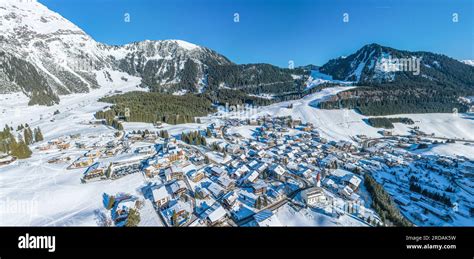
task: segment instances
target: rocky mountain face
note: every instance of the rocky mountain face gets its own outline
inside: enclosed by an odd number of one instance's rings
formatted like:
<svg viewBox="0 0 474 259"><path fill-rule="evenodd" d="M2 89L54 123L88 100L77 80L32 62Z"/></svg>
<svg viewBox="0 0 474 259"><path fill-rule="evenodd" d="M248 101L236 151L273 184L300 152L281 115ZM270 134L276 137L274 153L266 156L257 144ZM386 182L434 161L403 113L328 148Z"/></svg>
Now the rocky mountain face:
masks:
<svg viewBox="0 0 474 259"><path fill-rule="evenodd" d="M120 70L136 76L142 77L142 83L154 90L171 92L176 91L199 92L203 90L206 85L206 72L210 67L233 64L227 58L212 50L179 40L167 40L163 41L147 41L139 42L117 47L109 47L109 52L114 60L114 67Z"/></svg>
<svg viewBox="0 0 474 259"><path fill-rule="evenodd" d="M35 1L1 0L0 5L0 57L2 61L0 65L0 93L16 92L20 91L30 96L32 100L29 104L53 104L59 101L58 95L87 92L99 86L96 79L97 74L109 70L116 70L142 77L143 85L159 91L171 91L182 90L192 92L198 92L205 87L205 72L208 66L225 65L232 64L228 59L209 49L179 40L151 41L138 42L121 46L110 46L97 42L79 28L61 16Z"/></svg>
<svg viewBox="0 0 474 259"><path fill-rule="evenodd" d="M346 80L353 81L361 85L382 85L389 84L403 86L422 86L431 87L435 86L445 87L453 89L463 89L474 90L474 67L465 64L457 60L448 57L444 55L421 51L414 52L399 50L375 44L370 44L363 47L352 55L331 60L320 68L321 72L328 74L339 80Z"/></svg>

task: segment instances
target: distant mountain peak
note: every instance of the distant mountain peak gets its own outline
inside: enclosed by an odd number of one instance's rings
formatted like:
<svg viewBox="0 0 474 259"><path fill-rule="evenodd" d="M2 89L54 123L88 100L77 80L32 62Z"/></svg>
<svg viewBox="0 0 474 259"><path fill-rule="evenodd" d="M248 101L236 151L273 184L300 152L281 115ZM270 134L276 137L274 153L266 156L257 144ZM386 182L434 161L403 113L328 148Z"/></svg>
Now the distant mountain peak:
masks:
<svg viewBox="0 0 474 259"><path fill-rule="evenodd" d="M472 87L472 83L471 79L462 79L466 73L470 68L463 63L443 55L422 51L411 51L399 50L381 45L376 43L372 43L364 46L352 54L343 59L341 58L331 60L321 67L320 71L331 76L335 79L340 80L353 81L362 84L372 85L375 84L383 84L402 81L406 82L410 81L414 84L417 82L426 85L430 83L435 84L443 84L448 77L453 80L452 84L457 84L461 86Z"/></svg>

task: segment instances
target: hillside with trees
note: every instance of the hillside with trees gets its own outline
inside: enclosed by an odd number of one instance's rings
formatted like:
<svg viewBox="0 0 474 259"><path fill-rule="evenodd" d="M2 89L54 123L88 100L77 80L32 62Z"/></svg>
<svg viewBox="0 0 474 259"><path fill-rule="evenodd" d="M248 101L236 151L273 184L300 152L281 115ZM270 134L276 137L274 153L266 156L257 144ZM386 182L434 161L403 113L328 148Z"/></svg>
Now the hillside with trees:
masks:
<svg viewBox="0 0 474 259"><path fill-rule="evenodd" d="M371 195L373 202L373 206L375 210L380 216L382 220L385 224L392 224L396 226L412 226L412 223L407 220L400 212L400 211L388 193L384 190L383 186L376 182L374 178L368 174L365 174L364 182L366 187L368 191Z"/></svg>
<svg viewBox="0 0 474 259"><path fill-rule="evenodd" d="M115 123L120 128L118 119L129 122L146 122L148 123L163 122L171 124L178 124L195 122L195 117L203 116L216 111L209 99L200 96L188 94L188 95L179 96L153 92L131 92L102 98L101 97L100 101L114 104L109 110L100 111L95 114L96 119L105 119L107 124L111 125ZM125 116L127 108L129 111L129 116Z"/></svg>
<svg viewBox="0 0 474 259"><path fill-rule="evenodd" d="M459 101L459 97L474 95L474 68L459 61L443 55L421 51L414 52L399 50L374 44L368 44L350 56L331 60L320 68L321 72L329 74L335 79L356 81L357 88L341 92L334 97L320 104L320 108L327 109L337 109L344 108L355 109L365 115L374 116L409 113L450 113L454 111L466 112L469 107ZM404 60L405 64L404 70L386 71L379 66L384 58ZM408 62L414 62L414 57L419 63L418 72L407 69Z"/></svg>

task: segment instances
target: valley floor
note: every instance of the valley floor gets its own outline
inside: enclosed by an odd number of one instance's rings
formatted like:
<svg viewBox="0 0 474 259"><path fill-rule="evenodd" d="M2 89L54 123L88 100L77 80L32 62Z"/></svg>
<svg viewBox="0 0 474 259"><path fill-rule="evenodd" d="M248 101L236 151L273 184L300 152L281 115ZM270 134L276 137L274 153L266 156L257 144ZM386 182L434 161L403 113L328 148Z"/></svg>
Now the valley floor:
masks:
<svg viewBox="0 0 474 259"><path fill-rule="evenodd" d="M41 152L35 149L36 145L32 147L33 153L31 158L0 167L0 198L5 209L0 209L0 225L9 226L73 226L98 225L104 211L102 197L103 193L126 193L136 196L143 196L141 189L152 181L141 174L132 174L119 179L94 182L82 184L81 179L85 169L68 169L69 164L51 164L47 162L52 158L65 155L79 158L83 152L54 150L45 152ZM46 141L80 133L83 142L101 141L105 142L113 138L114 129L101 125L92 125L88 123L92 119L95 112L109 105L95 100L116 90L125 91L138 90L135 86L137 82L132 78L129 83L119 88L112 85L100 89L88 94L65 96L59 105L49 107L27 106L27 97L20 94L0 95L0 124L16 125L26 123L33 127L41 127ZM182 132L200 129L205 130L208 124L222 120L223 116L228 119L233 117L241 119L245 116L252 118L268 115L273 117L288 116L312 123L321 136L330 140L340 140L353 141L354 136L363 134L370 138L380 138L379 129L371 127L363 121L366 117L351 110L322 110L314 107L317 102L348 88L349 87L336 87L326 89L298 100L274 104L266 107L257 108L250 112L217 114L202 118L202 124L164 125L163 130L167 130L172 135L178 135ZM474 116L470 114L408 114L393 116L412 118L420 129L428 134L433 133L438 137L474 140ZM306 208L297 211L285 204L274 212L281 225L294 226L321 225L341 225L364 226L368 224L345 214L337 219L319 211ZM423 150L417 150L420 154L453 156L461 155L474 160L474 145L454 144L442 144ZM142 225L163 225L162 220L156 214L152 204L145 203L141 216ZM243 125L228 129L231 134L238 133L245 138L251 138L256 126ZM124 123L125 131L155 129L154 125L142 123ZM392 134L407 135L410 129L407 125L396 123ZM128 159L124 156L110 159L111 161ZM473 221L462 224L474 225ZM52 114L57 110L61 112L57 115Z"/></svg>

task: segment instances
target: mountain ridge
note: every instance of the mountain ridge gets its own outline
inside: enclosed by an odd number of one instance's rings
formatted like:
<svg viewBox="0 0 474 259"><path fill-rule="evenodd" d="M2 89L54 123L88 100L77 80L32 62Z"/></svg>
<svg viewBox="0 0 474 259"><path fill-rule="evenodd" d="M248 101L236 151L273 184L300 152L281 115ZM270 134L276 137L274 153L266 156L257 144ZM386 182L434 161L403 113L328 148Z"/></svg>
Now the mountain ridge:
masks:
<svg viewBox="0 0 474 259"><path fill-rule="evenodd" d="M376 43L367 44L351 55L330 60L322 66L309 65L292 69L278 67L268 64L235 64L226 57L211 49L181 40L151 40L139 41L121 45L108 45L96 41L81 29L57 13L50 10L45 6L35 1L22 3L17 1L8 0L0 3L0 29L3 33L0 37L0 59L3 63L0 67L0 93L22 92L31 98L30 104L51 105L59 103L61 95L76 93L85 93L100 87L97 78L99 73L108 74L113 71L125 72L129 75L141 78L141 87L147 88L154 92L175 93L208 93L214 101L218 102L219 96L239 96L239 100L247 100L246 94L255 96L261 94L302 96L311 82L311 71L316 70L333 78L327 82L351 81L356 85L382 88L387 87L394 87L414 92L423 89L450 91L471 92L474 87L474 67L440 54L423 51L412 52L383 46ZM416 68L417 71L393 69L396 58L410 63L408 68Z"/></svg>

